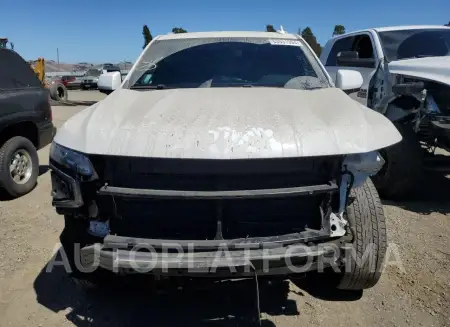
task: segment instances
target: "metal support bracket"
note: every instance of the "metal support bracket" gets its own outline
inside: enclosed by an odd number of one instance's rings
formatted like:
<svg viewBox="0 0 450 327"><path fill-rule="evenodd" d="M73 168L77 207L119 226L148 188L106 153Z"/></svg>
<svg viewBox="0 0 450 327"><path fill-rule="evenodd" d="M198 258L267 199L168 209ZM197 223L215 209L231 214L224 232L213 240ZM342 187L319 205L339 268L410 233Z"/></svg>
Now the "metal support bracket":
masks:
<svg viewBox="0 0 450 327"><path fill-rule="evenodd" d="M343 217L342 214L339 214L331 213L329 218L330 230L330 236L333 237L340 237L345 235L346 233L346 227L348 223Z"/></svg>

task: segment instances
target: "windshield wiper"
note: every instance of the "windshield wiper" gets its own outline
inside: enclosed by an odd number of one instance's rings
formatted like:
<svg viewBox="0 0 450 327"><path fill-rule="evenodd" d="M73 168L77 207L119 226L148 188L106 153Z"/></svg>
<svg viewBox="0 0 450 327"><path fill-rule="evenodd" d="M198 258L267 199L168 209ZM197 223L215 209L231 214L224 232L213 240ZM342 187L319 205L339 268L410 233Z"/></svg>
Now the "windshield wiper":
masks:
<svg viewBox="0 0 450 327"><path fill-rule="evenodd" d="M134 89L138 90L142 89L143 90L147 89L160 90L169 88L167 87L163 84L160 84L156 85L137 85L130 87L130 89Z"/></svg>

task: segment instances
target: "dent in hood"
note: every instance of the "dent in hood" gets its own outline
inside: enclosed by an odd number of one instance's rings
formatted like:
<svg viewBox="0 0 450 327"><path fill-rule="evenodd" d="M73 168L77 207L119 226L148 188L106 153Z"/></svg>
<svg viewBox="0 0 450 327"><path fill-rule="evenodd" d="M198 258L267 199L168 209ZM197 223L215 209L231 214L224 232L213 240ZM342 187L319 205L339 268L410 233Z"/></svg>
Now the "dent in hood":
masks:
<svg viewBox="0 0 450 327"><path fill-rule="evenodd" d="M410 76L438 82L445 84L450 85L450 56L444 56L440 57L431 57L408 59L389 62L389 71L394 74L398 74Z"/></svg>
<svg viewBox="0 0 450 327"><path fill-rule="evenodd" d="M265 158L316 156L371 152L398 142L402 138L392 123L383 116L354 101L339 89L331 88L316 90L296 90L269 88L205 88L144 91L118 89L102 101L84 110L67 121L55 136L55 142L83 153L110 155L151 157L221 159Z"/></svg>

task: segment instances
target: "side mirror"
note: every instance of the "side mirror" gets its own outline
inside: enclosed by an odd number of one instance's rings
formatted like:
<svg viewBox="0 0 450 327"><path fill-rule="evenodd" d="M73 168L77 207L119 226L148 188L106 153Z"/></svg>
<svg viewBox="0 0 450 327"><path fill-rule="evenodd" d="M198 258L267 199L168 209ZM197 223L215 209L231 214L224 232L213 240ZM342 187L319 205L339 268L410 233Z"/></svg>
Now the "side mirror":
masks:
<svg viewBox="0 0 450 327"><path fill-rule="evenodd" d="M375 66L375 60L372 58L359 58L359 53L356 51L342 51L337 54L337 56L336 61L338 66L359 67L374 68Z"/></svg>
<svg viewBox="0 0 450 327"><path fill-rule="evenodd" d="M352 91L360 89L363 83L363 78L360 72L353 70L346 70L342 69L337 71L336 75L335 84L336 87L341 89L344 91Z"/></svg>
<svg viewBox="0 0 450 327"><path fill-rule="evenodd" d="M114 71L116 72L111 72L102 74L99 78L97 83L98 89L101 93L109 94L113 92L116 89L120 88L122 81L120 72Z"/></svg>

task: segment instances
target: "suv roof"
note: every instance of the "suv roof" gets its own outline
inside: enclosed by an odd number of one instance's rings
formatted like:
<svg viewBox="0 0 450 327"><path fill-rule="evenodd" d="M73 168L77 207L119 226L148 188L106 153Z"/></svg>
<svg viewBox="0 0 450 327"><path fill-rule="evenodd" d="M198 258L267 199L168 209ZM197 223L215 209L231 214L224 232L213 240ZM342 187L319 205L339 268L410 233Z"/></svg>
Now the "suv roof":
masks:
<svg viewBox="0 0 450 327"><path fill-rule="evenodd" d="M355 34L357 34L370 31L383 32L401 30L423 29L450 29L450 27L441 25L413 25L405 26L407 25L403 26L393 26L381 27L371 28L360 30L349 32L344 34L338 35L332 38L333 39L341 38L347 36Z"/></svg>
<svg viewBox="0 0 450 327"><path fill-rule="evenodd" d="M161 35L154 39L163 40L179 39L198 38L225 37L237 38L242 37L257 37L264 38L295 39L299 39L300 36L293 34L273 32L244 31L218 31L216 32L201 32L185 33L173 34Z"/></svg>
<svg viewBox="0 0 450 327"><path fill-rule="evenodd" d="M420 29L449 29L450 27L446 26L438 25L412 25L408 26L398 26L382 27L374 28L372 29L378 32L382 32L400 30Z"/></svg>

